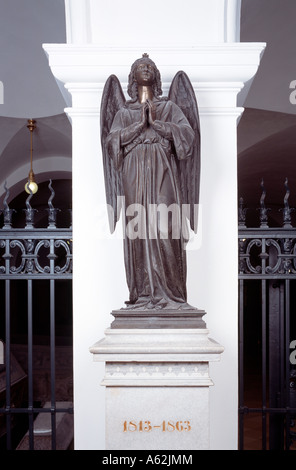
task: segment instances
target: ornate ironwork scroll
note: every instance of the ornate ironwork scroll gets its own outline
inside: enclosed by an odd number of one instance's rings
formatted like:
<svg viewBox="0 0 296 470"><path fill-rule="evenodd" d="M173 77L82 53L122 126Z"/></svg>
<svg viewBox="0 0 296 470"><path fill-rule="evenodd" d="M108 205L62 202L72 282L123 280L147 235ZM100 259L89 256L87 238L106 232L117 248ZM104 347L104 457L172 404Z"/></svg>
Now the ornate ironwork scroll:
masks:
<svg viewBox="0 0 296 470"><path fill-rule="evenodd" d="M4 218L4 224L0 231L0 277L7 279L23 277L27 279L37 277L71 279L72 275L72 232L71 228L57 228L56 221L56 216L60 209L54 208L52 202L55 195L50 179L49 188L51 193L48 203L48 227L44 229L36 228L34 221L34 216L37 210L32 207L30 202L33 196L32 191L26 200L26 209L24 209L26 220L26 224L24 228L13 228L12 223L12 215L15 210L9 208L8 204L9 192L6 182L4 187L6 192L3 203L4 207L2 211Z"/></svg>
<svg viewBox="0 0 296 470"><path fill-rule="evenodd" d="M287 177L284 184L286 190L284 200L284 207L279 210L283 212L283 218L282 227L276 228L269 228L267 213L270 209L266 208L265 203L266 192L263 179L261 181L261 186L262 192L260 200L259 215L259 228L247 228L246 223L246 213L247 209L243 207L243 198L239 200L238 218L239 226L239 274L240 278L245 278L256 275L258 278L285 277L296 277L296 230L292 225L291 213L296 209L290 207L288 201L290 194L288 183Z"/></svg>
<svg viewBox="0 0 296 470"><path fill-rule="evenodd" d="M243 234L244 238L239 238L239 275L259 275L259 277L268 277L272 276L281 277L281 275L286 276L296 277L296 233L291 238L291 234L283 233L281 234L277 232L266 234L261 234L259 239L253 230L252 233Z"/></svg>

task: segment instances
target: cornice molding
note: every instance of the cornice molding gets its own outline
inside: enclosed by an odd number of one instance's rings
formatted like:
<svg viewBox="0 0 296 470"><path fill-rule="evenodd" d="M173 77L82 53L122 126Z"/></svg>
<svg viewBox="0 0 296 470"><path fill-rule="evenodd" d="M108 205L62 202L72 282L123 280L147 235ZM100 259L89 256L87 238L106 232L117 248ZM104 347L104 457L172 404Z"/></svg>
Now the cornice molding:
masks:
<svg viewBox="0 0 296 470"><path fill-rule="evenodd" d="M110 74L116 74L121 81L126 81L131 65L135 59L141 56L142 52L147 52L160 68L163 82L170 82L177 71L182 69L189 75L192 82L246 82L254 76L258 68L261 56L265 49L266 43L219 43L217 44L201 44L190 46L178 46L172 45L152 46L148 52L140 46L127 47L113 46L107 47L94 44L44 44L43 47L48 57L52 72L56 78L64 83L104 83Z"/></svg>

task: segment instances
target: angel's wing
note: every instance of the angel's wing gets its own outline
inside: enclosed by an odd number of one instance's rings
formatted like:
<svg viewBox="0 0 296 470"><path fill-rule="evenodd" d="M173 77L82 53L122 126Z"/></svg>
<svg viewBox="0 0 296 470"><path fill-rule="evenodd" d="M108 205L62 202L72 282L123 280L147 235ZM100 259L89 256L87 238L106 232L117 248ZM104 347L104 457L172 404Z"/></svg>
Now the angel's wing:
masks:
<svg viewBox="0 0 296 470"><path fill-rule="evenodd" d="M195 133L195 138L191 158L184 160L178 160L177 164L179 169L182 197L182 204L188 204L190 208L190 214L189 219L191 228L196 234L197 230L197 206L199 202L200 172L200 125L198 107L194 91L191 83L187 75L183 71L179 71L175 76L171 84L168 96L168 98L176 104L183 112Z"/></svg>
<svg viewBox="0 0 296 470"><path fill-rule="evenodd" d="M106 198L108 210L109 223L111 234L115 229L116 224L120 216L120 208L118 205L118 196L122 195L122 184L120 172L115 170L113 162L108 153L106 143L106 139L109 133L116 113L125 104L125 97L120 83L118 79L115 75L111 75L107 80L102 95L100 119L101 131L101 141L103 160L105 184Z"/></svg>

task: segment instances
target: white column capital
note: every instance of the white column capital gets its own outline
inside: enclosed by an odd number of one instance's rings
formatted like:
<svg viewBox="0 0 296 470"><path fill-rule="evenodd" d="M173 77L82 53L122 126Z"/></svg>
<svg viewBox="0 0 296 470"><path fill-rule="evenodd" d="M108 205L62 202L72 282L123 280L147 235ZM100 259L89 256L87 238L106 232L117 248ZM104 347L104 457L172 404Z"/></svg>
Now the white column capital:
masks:
<svg viewBox="0 0 296 470"><path fill-rule="evenodd" d="M180 46L152 46L148 52L161 72L163 82L170 82L178 70L184 70L192 82L203 83L244 83L254 76L259 65L261 56L265 48L266 43L220 43L218 44L201 44L190 47ZM44 44L43 47L48 56L51 69L54 76L65 84L70 83L104 83L110 74L115 74L121 82L126 82L130 69L131 64L140 56L144 50L141 46L128 47L102 46L94 44Z"/></svg>
<svg viewBox="0 0 296 470"><path fill-rule="evenodd" d="M164 95L168 93L170 84L174 76L179 70L183 70L189 76L196 94L201 117L210 115L239 117L244 108L236 108L237 96L247 81L253 78L257 71L261 56L265 48L265 43L221 43L217 44L201 44L190 47L152 46L149 52L161 72ZM72 96L72 108L66 108L67 115L76 116L78 111L82 115L94 115L99 114L101 96L105 82L111 74L115 74L122 84L123 90L126 91L127 80L131 65L141 54L143 48L139 47L101 46L94 44L44 44L43 47L47 54L53 75L62 82Z"/></svg>
<svg viewBox="0 0 296 470"><path fill-rule="evenodd" d="M104 84L100 83L90 83L78 82L74 83L66 82L65 87L69 92L72 98L72 107L65 108L65 112L71 117L82 116L100 116L100 106L101 96L103 89Z"/></svg>

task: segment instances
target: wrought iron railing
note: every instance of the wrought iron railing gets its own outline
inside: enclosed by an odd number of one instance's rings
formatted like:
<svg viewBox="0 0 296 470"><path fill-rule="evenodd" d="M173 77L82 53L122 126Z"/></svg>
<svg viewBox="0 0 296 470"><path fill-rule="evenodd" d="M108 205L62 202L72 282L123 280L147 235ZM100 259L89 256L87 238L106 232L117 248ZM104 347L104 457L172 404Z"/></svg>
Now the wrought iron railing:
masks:
<svg viewBox="0 0 296 470"><path fill-rule="evenodd" d="M238 232L239 252L238 274L239 284L239 329L240 375L239 380L240 387L239 403L240 429L239 448L245 449L246 424L250 417L260 415L261 425L261 434L257 436L262 449L288 449L295 448L295 438L296 398L295 365L291 363L291 343L296 337L295 303L296 269L296 229L293 225L291 216L294 209L289 207L288 201L290 193L287 178L285 184L286 191L283 203L283 207L279 209L282 213L282 227L269 227L269 210L265 205L266 192L262 180L261 185L262 191L259 207L259 225L256 229L247 227L247 210L244 206L244 201L240 199L238 212L239 228ZM253 383L255 377L260 379ZM250 358L254 358L252 364Z"/></svg>
<svg viewBox="0 0 296 470"><path fill-rule="evenodd" d="M4 300L3 304L5 319L5 331L0 332L0 339L4 341L5 347L5 366L1 373L5 373L5 398L0 404L0 418L5 416L5 431L8 450L14 448L12 433L15 414L26 414L28 418L29 449L34 449L34 420L37 413L48 413L51 417L51 449L57 449L56 433L57 425L56 419L57 413L66 413L73 414L73 406L58 407L56 401L55 361L56 349L56 322L55 313L56 291L56 280L72 280L72 228L59 228L56 221L59 210L52 205L55 194L50 180L49 186L50 196L46 210L48 215L48 228L36 228L34 220L36 211L31 205L32 194L29 195L26 201L25 216L25 228L13 228L13 217L15 210L10 208L8 204L9 191L5 185L5 195L2 212L3 225L0 229L0 280L4 285ZM50 340L50 406L44 407L36 407L33 388L33 295L34 283L37 279L49 282ZM11 358L11 282L23 280L27 283L26 294L21 315L27 314L27 384L27 406L15 404L12 394L12 380L13 370Z"/></svg>

